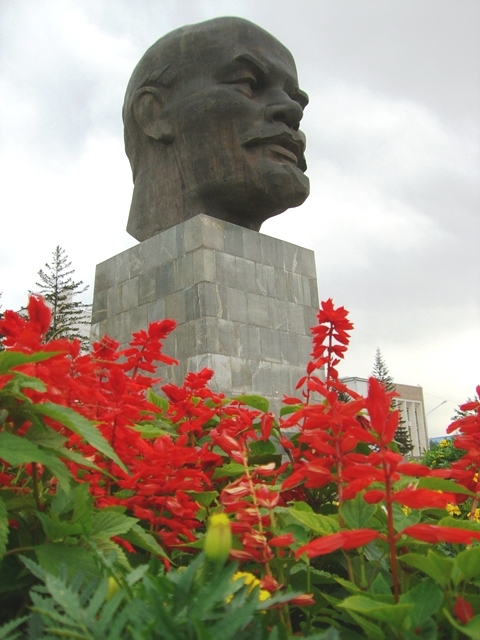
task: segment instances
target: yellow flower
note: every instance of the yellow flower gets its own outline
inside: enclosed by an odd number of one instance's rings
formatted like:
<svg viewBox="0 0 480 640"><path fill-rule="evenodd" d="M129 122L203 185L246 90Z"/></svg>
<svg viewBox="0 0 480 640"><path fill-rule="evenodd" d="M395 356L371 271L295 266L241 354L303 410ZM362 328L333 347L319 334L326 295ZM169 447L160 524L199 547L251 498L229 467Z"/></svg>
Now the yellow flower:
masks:
<svg viewBox="0 0 480 640"><path fill-rule="evenodd" d="M225 562L229 555L232 544L232 538L230 522L226 514L221 513L210 516L209 523L205 539L204 550L206 557L217 562Z"/></svg>
<svg viewBox="0 0 480 640"><path fill-rule="evenodd" d="M444 439L440 441L439 446L442 447L447 447L449 443L448 442L446 439Z"/></svg>
<svg viewBox="0 0 480 640"><path fill-rule="evenodd" d="M408 516L411 511L412 510L408 507L404 505L401 508L404 514Z"/></svg>
<svg viewBox="0 0 480 640"><path fill-rule="evenodd" d="M260 580L251 573L247 572L237 572L233 575L232 580L238 580L243 578L245 584L248 588L248 593L251 593L253 589L261 584ZM264 589L260 589L259 594L259 601L262 602L270 598L272 593ZM230 596L227 600L228 603L231 600L233 596Z"/></svg>
<svg viewBox="0 0 480 640"><path fill-rule="evenodd" d="M446 509L447 512L451 515L461 515L461 512L458 506L453 504L447 504Z"/></svg>
<svg viewBox="0 0 480 640"><path fill-rule="evenodd" d="M480 508L477 508L474 513L474 518L473 518L475 522L480 523Z"/></svg>

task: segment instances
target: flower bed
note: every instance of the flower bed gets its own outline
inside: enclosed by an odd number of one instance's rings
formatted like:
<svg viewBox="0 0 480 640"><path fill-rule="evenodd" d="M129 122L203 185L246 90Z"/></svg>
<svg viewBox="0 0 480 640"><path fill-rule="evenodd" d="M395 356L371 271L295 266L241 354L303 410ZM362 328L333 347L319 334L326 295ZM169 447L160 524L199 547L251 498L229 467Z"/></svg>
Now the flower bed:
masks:
<svg viewBox="0 0 480 640"><path fill-rule="evenodd" d="M134 335L129 348L119 352L118 343L106 337L85 356L76 340L43 341L50 323L50 312L40 298L30 297L27 320L8 310L0 324L6 350L0 354L0 593L2 624L0 638L267 638L274 640L295 635L319 638L427 639L480 638L480 526L476 520L480 490L480 402L461 406L470 414L449 426L463 457L438 470L402 458L394 441L399 412L390 410L392 396L373 377L364 398L341 384L336 367L345 354L352 325L344 308L323 301L313 333L312 357L294 395L286 397L278 418L271 413L266 398L250 395L230 399L209 389L212 370L187 374L183 386L159 385L153 376L158 362L175 365L175 361L162 353L162 341L176 327L173 320L158 321Z"/></svg>

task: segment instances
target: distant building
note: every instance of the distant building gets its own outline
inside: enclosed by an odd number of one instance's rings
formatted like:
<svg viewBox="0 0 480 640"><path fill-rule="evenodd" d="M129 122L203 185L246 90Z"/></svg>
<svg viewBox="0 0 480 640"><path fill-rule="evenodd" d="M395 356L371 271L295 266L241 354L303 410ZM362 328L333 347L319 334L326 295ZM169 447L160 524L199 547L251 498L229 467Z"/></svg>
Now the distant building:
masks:
<svg viewBox="0 0 480 640"><path fill-rule="evenodd" d="M399 384L395 383L395 387L396 391L399 395L395 400L400 411L401 418L409 429L411 438L414 448L411 455L417 457L422 455L424 451L429 448L429 440L427 430L423 394L423 388L418 386ZM364 378L352 377L347 377L340 380L350 388L363 396L367 396L367 390L368 380Z"/></svg>

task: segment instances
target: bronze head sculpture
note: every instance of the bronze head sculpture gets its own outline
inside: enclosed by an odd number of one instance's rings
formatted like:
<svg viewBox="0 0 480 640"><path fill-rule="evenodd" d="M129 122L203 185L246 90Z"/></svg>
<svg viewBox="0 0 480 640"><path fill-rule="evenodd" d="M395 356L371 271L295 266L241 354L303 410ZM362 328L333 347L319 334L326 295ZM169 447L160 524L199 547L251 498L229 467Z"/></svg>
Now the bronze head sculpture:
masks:
<svg viewBox="0 0 480 640"><path fill-rule="evenodd" d="M310 192L304 156L305 138L298 127L309 98L299 88L294 60L288 50L267 32L248 21L238 18L219 18L175 30L157 41L144 55L135 69L128 85L123 111L126 151L133 170L134 190L127 231L138 240L142 241L201 212L257 231L266 219L303 203Z"/></svg>

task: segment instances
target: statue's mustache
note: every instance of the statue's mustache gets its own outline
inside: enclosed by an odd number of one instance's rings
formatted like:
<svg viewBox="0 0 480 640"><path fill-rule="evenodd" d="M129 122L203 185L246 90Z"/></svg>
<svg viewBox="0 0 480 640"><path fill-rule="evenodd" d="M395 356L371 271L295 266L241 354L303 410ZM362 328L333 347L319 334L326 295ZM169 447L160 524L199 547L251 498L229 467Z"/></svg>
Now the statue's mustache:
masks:
<svg viewBox="0 0 480 640"><path fill-rule="evenodd" d="M307 167L304 155L306 143L305 135L300 131L295 131L283 124L278 124L252 130L248 132L241 137L241 142L242 146L248 147L266 144L277 144L283 146L296 155L298 168L304 172L306 171Z"/></svg>

